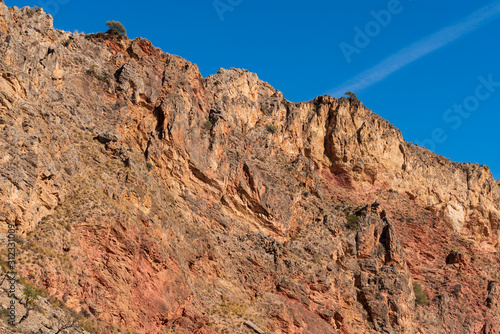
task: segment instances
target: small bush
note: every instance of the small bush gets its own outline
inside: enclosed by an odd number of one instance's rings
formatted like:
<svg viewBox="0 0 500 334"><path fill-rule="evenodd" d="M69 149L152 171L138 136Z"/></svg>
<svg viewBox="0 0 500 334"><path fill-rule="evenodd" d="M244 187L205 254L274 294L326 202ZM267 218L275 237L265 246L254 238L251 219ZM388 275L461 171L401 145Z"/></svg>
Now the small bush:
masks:
<svg viewBox="0 0 500 334"><path fill-rule="evenodd" d="M349 98L347 99L352 103L357 104L359 101L356 94L352 92L348 91L344 93L346 94L345 95Z"/></svg>
<svg viewBox="0 0 500 334"><path fill-rule="evenodd" d="M206 130L210 130L212 127L212 122L209 120L208 120L203 124L203 128Z"/></svg>
<svg viewBox="0 0 500 334"><path fill-rule="evenodd" d="M72 40L71 39L67 39L63 44L66 48L67 47L71 44Z"/></svg>
<svg viewBox="0 0 500 334"><path fill-rule="evenodd" d="M33 304L34 301L40 296L41 292L42 291L37 289L30 284L26 286L25 287L23 290L24 295L28 304Z"/></svg>
<svg viewBox="0 0 500 334"><path fill-rule="evenodd" d="M106 34L108 34L120 36L120 32L119 34L118 30L114 29L108 29L110 30L106 31Z"/></svg>
<svg viewBox="0 0 500 334"><path fill-rule="evenodd" d="M270 133L274 133L273 134L277 132L277 128L276 127L272 125L268 125L267 128L267 129Z"/></svg>
<svg viewBox="0 0 500 334"><path fill-rule="evenodd" d="M119 34L125 36L126 36L126 30L122 24L120 22L116 21L109 21L105 24L110 28L107 32L107 33L114 34Z"/></svg>
<svg viewBox="0 0 500 334"><path fill-rule="evenodd" d="M414 282L413 285L413 287L414 293L416 297L415 301L416 305L429 305L429 301L427 296L423 291L421 286L418 282Z"/></svg>
<svg viewBox="0 0 500 334"><path fill-rule="evenodd" d="M30 7L27 8L26 11L27 16L30 18L37 12L39 8L35 6L35 7L32 8Z"/></svg>
<svg viewBox="0 0 500 334"><path fill-rule="evenodd" d="M2 257L0 257L0 267L5 271L11 271L11 269L7 261Z"/></svg>
<svg viewBox="0 0 500 334"><path fill-rule="evenodd" d="M79 324L80 324L81 327L88 332L93 333L101 333L101 329L97 320L95 319L81 319Z"/></svg>
<svg viewBox="0 0 500 334"><path fill-rule="evenodd" d="M104 33L100 32L97 33L89 34L84 37L87 39L103 39L107 36Z"/></svg>
<svg viewBox="0 0 500 334"><path fill-rule="evenodd" d="M358 225L359 220L357 216L353 214L351 214L347 216L347 222L346 226L349 228L356 228Z"/></svg>
<svg viewBox="0 0 500 334"><path fill-rule="evenodd" d="M8 309L2 307L1 309L0 307L0 319L1 319L7 322L10 318L10 314Z"/></svg>
<svg viewBox="0 0 500 334"><path fill-rule="evenodd" d="M49 303L54 307L58 308L63 307L65 306L63 302L56 298L52 296L51 295L48 299Z"/></svg>
<svg viewBox="0 0 500 334"><path fill-rule="evenodd" d="M405 172L407 168L407 165L404 163L402 164L402 168Z"/></svg>
<svg viewBox="0 0 500 334"><path fill-rule="evenodd" d="M150 170L154 167L153 166L151 162L147 162L146 165L147 169Z"/></svg>
<svg viewBox="0 0 500 334"><path fill-rule="evenodd" d="M108 76L106 75L102 75L97 72L94 65L92 65L91 68L86 71L87 74L94 77L100 81L107 83L108 83Z"/></svg>

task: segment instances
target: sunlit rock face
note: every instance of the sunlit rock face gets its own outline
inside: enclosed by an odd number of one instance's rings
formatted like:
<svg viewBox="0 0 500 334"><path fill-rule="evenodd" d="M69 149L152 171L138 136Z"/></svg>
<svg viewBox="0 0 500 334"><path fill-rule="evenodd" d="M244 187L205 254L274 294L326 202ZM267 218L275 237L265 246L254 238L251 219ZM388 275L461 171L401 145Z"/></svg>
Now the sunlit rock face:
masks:
<svg viewBox="0 0 500 334"><path fill-rule="evenodd" d="M89 36L52 29L52 18L41 10L9 8L0 3L0 222L4 235L8 224L17 224L20 239L19 270L35 284L66 303L69 308L110 325L143 333L417 333L498 333L500 326L497 282L499 278L499 185L486 166L455 163L405 141L397 129L358 101L321 96L310 102L291 103L278 91L247 70L231 69L203 78L194 64L153 47L149 41L106 34ZM418 281L427 303L413 286Z"/></svg>

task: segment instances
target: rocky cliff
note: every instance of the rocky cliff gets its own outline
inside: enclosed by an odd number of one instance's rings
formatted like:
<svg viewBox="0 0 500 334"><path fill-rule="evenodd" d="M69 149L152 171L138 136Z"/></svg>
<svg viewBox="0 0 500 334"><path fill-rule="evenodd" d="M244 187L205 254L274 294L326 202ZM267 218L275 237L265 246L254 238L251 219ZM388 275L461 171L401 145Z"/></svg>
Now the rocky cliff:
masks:
<svg viewBox="0 0 500 334"><path fill-rule="evenodd" d="M203 79L195 64L157 49L148 41L109 34L84 35L52 29L52 18L41 10L9 8L0 2L0 219L5 252L8 224L18 225L17 269L27 280L84 318L69 331L83 331L85 321L94 320L101 332L176 333L499 333L500 191L487 166L455 163L404 141L398 129L356 101L321 96L310 102L291 103L278 91L248 71L230 68ZM20 330L53 333L40 316L23 322Z"/></svg>

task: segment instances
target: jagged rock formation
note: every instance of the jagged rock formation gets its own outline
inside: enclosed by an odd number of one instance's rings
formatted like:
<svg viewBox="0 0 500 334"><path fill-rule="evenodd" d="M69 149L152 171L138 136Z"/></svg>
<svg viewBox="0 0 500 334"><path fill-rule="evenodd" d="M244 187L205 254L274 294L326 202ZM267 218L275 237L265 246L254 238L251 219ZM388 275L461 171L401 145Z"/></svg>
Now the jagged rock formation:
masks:
<svg viewBox="0 0 500 334"><path fill-rule="evenodd" d="M9 8L0 3L0 182L0 221L17 225L21 236L18 269L35 284L66 303L68 307L109 324L143 333L225 333L498 333L500 327L498 286L500 186L485 166L454 163L404 141L401 132L359 103L323 96L307 103L291 103L277 90L245 70L229 69L203 79L195 65L154 48L149 41L105 34L88 36L52 29L52 19L41 10ZM429 306L412 287L418 280L429 300Z"/></svg>

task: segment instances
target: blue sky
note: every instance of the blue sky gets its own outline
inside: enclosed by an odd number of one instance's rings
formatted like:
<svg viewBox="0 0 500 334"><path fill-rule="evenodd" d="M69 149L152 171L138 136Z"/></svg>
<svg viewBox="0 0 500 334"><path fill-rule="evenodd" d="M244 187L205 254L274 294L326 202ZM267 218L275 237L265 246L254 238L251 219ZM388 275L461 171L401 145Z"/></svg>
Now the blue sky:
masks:
<svg viewBox="0 0 500 334"><path fill-rule="evenodd" d="M106 30L105 22L112 19L122 22L131 38L139 36L149 39L163 51L179 55L197 64L204 76L217 72L220 67L235 67L248 69L283 92L286 98L294 102L313 99L316 95L331 94L337 97L348 88L352 89L364 104L399 128L407 141L418 143L454 161L479 163L489 165L495 178L500 179L499 133L500 109L500 44L497 39L500 28L500 1L429 0L339 1L323 0L319 1L207 0L123 1L102 1L50 0L18 1L4 0L8 6L40 6L53 15L55 28L88 33Z"/></svg>

